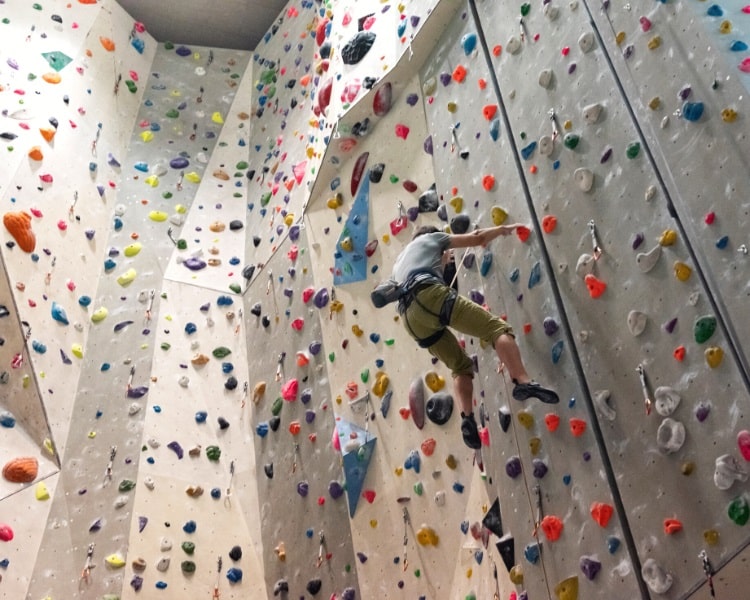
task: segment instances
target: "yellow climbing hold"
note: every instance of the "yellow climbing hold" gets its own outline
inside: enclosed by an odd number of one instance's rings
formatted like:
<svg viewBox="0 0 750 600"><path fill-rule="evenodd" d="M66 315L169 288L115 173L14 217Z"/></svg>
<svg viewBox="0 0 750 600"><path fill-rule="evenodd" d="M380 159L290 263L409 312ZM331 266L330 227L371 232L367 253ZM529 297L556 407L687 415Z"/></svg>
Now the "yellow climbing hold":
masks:
<svg viewBox="0 0 750 600"><path fill-rule="evenodd" d="M626 37L626 35L624 31L619 31L616 35L615 42L616 40L617 45L621 45L624 41Z"/></svg>
<svg viewBox="0 0 750 600"><path fill-rule="evenodd" d="M93 312L91 317L91 321L95 323L101 322L103 320L108 316L108 309L104 307L100 307Z"/></svg>
<svg viewBox="0 0 750 600"><path fill-rule="evenodd" d="M687 281L690 277L692 272L691 268L686 264L680 261L676 261L673 266L675 275L677 279L683 282Z"/></svg>
<svg viewBox="0 0 750 600"><path fill-rule="evenodd" d="M554 590L558 600L577 600L578 596L578 576L572 576L560 582L555 586Z"/></svg>
<svg viewBox="0 0 750 600"><path fill-rule="evenodd" d="M371 528L376 528L378 524L378 521L375 519L371 519L369 522Z"/></svg>
<svg viewBox="0 0 750 600"><path fill-rule="evenodd" d="M719 32L722 34L726 34L731 33L732 29L732 25L730 21L729 20L725 20L723 21L722 21L719 27Z"/></svg>
<svg viewBox="0 0 750 600"><path fill-rule="evenodd" d="M541 446L541 439L538 437L533 437L529 440L529 444L531 455L535 456L539 453Z"/></svg>
<svg viewBox="0 0 750 600"><path fill-rule="evenodd" d="M356 324L352 326L352 333L357 337L361 337L364 333L364 331Z"/></svg>
<svg viewBox="0 0 750 600"><path fill-rule="evenodd" d="M709 366L709 367L714 368L718 367L722 361L724 353L721 347L715 346L711 346L705 350L704 355Z"/></svg>
<svg viewBox="0 0 750 600"><path fill-rule="evenodd" d="M524 580L523 575L523 570L522 565L518 564L512 567L509 572L509 577L512 583L516 585L522 585Z"/></svg>
<svg viewBox="0 0 750 600"><path fill-rule="evenodd" d="M453 101L449 101L447 105L447 111L451 113L455 113L457 109L457 103Z"/></svg>
<svg viewBox="0 0 750 600"><path fill-rule="evenodd" d="M508 214L504 209L498 206L494 206L491 210L491 220L495 226L501 225L507 220Z"/></svg>
<svg viewBox="0 0 750 600"><path fill-rule="evenodd" d="M343 196L339 191L334 197L330 198L327 202L327 206L332 209L335 209L343 205Z"/></svg>
<svg viewBox="0 0 750 600"><path fill-rule="evenodd" d="M384 371L379 371L375 377L375 381L373 385L373 393L378 397L382 398L385 394L388 388L390 381L388 376Z"/></svg>
<svg viewBox="0 0 750 600"><path fill-rule="evenodd" d="M136 242L128 245L124 248L123 252L126 257L134 257L140 252L142 248L142 244L140 242Z"/></svg>
<svg viewBox="0 0 750 600"><path fill-rule="evenodd" d="M89 434L88 432L87 436L89 439L94 439L96 436L97 435L95 431L89 431Z"/></svg>
<svg viewBox="0 0 750 600"><path fill-rule="evenodd" d="M83 353L83 349L81 344L75 343L71 346L71 351L74 356L80 359L82 359L84 354Z"/></svg>
<svg viewBox="0 0 750 600"><path fill-rule="evenodd" d="M736 121L738 114L735 109L729 108L724 108L721 113L722 120L727 123L732 123Z"/></svg>
<svg viewBox="0 0 750 600"><path fill-rule="evenodd" d="M648 41L647 45L650 50L654 50L661 46L661 40L660 36L657 35L652 38Z"/></svg>
<svg viewBox="0 0 750 600"><path fill-rule="evenodd" d="M165 222L168 218L168 214L163 211L154 211L149 211L149 219L156 222Z"/></svg>
<svg viewBox="0 0 750 600"><path fill-rule="evenodd" d="M517 415L517 417L519 424L528 430L534 425L534 416L530 412L524 411L520 411Z"/></svg>
<svg viewBox="0 0 750 600"><path fill-rule="evenodd" d="M350 252L353 251L353 241L351 237L347 236L340 241L339 245L342 250L346 252Z"/></svg>
<svg viewBox="0 0 750 600"><path fill-rule="evenodd" d="M336 313L341 312L342 308L343 310L344 305L341 301L337 300L333 300L330 304L330 312L332 313Z"/></svg>
<svg viewBox="0 0 750 600"><path fill-rule="evenodd" d="M567 120L563 123L563 127L565 130L569 130L572 128L572 124L573 125L571 120Z"/></svg>
<svg viewBox="0 0 750 600"><path fill-rule="evenodd" d="M111 554L104 558L105 562L109 567L114 569L121 568L125 566L125 560L118 554Z"/></svg>
<svg viewBox="0 0 750 600"><path fill-rule="evenodd" d="M459 213L462 211L463 205L463 198L459 196L454 196L449 202L456 212Z"/></svg>
<svg viewBox="0 0 750 600"><path fill-rule="evenodd" d="M284 220L284 224L288 227L289 227L294 224L295 217L294 213L289 213L285 216Z"/></svg>
<svg viewBox="0 0 750 600"><path fill-rule="evenodd" d="M471 578L473 574L473 570L472 568L468 568L466 572L466 576L467 578Z"/></svg>
<svg viewBox="0 0 750 600"><path fill-rule="evenodd" d="M175 207L175 212L179 214L186 214L187 210L187 207L181 204L177 204Z"/></svg>
<svg viewBox="0 0 750 600"><path fill-rule="evenodd" d="M428 387L431 391L435 393L441 390L445 385L445 378L432 370L425 375L425 382Z"/></svg>
<svg viewBox="0 0 750 600"><path fill-rule="evenodd" d="M41 501L48 500L50 496L49 492L44 482L40 482L36 485L35 492L35 496L37 500Z"/></svg>
<svg viewBox="0 0 750 600"><path fill-rule="evenodd" d="M707 545L714 546L718 545L720 533L714 529L704 530L703 535L704 539Z"/></svg>
<svg viewBox="0 0 750 600"><path fill-rule="evenodd" d="M117 283L123 287L129 285L135 278L137 274L135 270L131 268L126 271L120 275L117 279Z"/></svg>
<svg viewBox="0 0 750 600"><path fill-rule="evenodd" d="M158 186L160 181L158 176L154 175L150 175L144 179L144 182L151 187L154 188Z"/></svg>
<svg viewBox="0 0 750 600"><path fill-rule="evenodd" d="M154 136L153 132L147 130L140 133L140 138L141 136L142 141L147 143L153 140Z"/></svg>
<svg viewBox="0 0 750 600"><path fill-rule="evenodd" d="M394 472L396 476L401 476L403 473L403 467L399 467L401 466L394 468Z"/></svg>
<svg viewBox="0 0 750 600"><path fill-rule="evenodd" d="M224 122L222 115L218 112L214 112L212 115L212 121L217 124L223 124Z"/></svg>
<svg viewBox="0 0 750 600"><path fill-rule="evenodd" d="M661 100L658 96L654 96L649 102L648 105L651 110L657 110L661 105Z"/></svg>
<svg viewBox="0 0 750 600"><path fill-rule="evenodd" d="M439 543L439 537L433 529L424 525L417 531L417 540L420 545L425 546L437 546Z"/></svg>
<svg viewBox="0 0 750 600"><path fill-rule="evenodd" d="M671 246L675 244L677 240L677 231L670 229L666 229L661 235L658 241L660 245L664 247Z"/></svg>
<svg viewBox="0 0 750 600"><path fill-rule="evenodd" d="M192 172L185 174L185 178L188 182L193 183L195 184L200 183L201 179L200 175L194 171L190 171Z"/></svg>
<svg viewBox="0 0 750 600"><path fill-rule="evenodd" d="M47 438L43 441L43 446L45 450L49 455L53 456L55 455L55 451L53 443L51 439Z"/></svg>

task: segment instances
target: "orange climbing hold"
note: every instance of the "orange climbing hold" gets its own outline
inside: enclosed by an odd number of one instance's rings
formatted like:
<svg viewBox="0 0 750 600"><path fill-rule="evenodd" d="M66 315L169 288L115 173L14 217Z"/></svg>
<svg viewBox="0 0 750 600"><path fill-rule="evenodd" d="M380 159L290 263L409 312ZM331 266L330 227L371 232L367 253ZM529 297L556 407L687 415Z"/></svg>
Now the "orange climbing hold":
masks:
<svg viewBox="0 0 750 600"><path fill-rule="evenodd" d="M56 129L52 128L40 128L39 131L43 138L49 143L54 139L56 133Z"/></svg>
<svg viewBox="0 0 750 600"><path fill-rule="evenodd" d="M488 104L483 107L483 115L486 120L490 121L494 118L496 114L498 109L497 105L493 104Z"/></svg>
<svg viewBox="0 0 750 600"><path fill-rule="evenodd" d="M494 188L495 184L495 179L494 175L489 174L484 176L482 180L482 184L484 189L489 192Z"/></svg>
<svg viewBox="0 0 750 600"><path fill-rule="evenodd" d="M29 150L28 155L31 160L38 161L43 161L43 154L41 148L38 146L34 146Z"/></svg>
<svg viewBox="0 0 750 600"><path fill-rule="evenodd" d="M483 78L479 78L478 81L478 85L480 90L482 90L486 89L487 83L485 79Z"/></svg>
<svg viewBox="0 0 750 600"><path fill-rule="evenodd" d="M292 435L296 435L295 436L299 434L301 430L301 426L300 422L295 420L290 423L289 427L289 431Z"/></svg>
<svg viewBox="0 0 750 600"><path fill-rule="evenodd" d="M545 233L552 233L555 229L557 224L557 220L555 216L551 215L546 215L542 221L542 227Z"/></svg>
<svg viewBox="0 0 750 600"><path fill-rule="evenodd" d="M682 362L684 359L686 354L686 350L684 346L680 345L673 352L673 356L677 361Z"/></svg>
<svg viewBox="0 0 750 600"><path fill-rule="evenodd" d="M458 65L454 70L452 76L455 81L459 83L463 83L466 77L467 73L466 68L462 65Z"/></svg>
<svg viewBox="0 0 750 600"><path fill-rule="evenodd" d="M111 52L115 50L115 44L113 40L109 38L104 36L99 36L99 40L102 46L106 51Z"/></svg>
<svg viewBox="0 0 750 600"><path fill-rule="evenodd" d="M601 280L597 278L592 274L587 274L584 279L589 293L592 298L599 298L604 292L606 290L607 284Z"/></svg>
<svg viewBox="0 0 750 600"><path fill-rule="evenodd" d="M572 417L569 422L571 432L574 437L578 437L582 436L586 429L586 423L583 419Z"/></svg>
<svg viewBox="0 0 750 600"><path fill-rule="evenodd" d="M562 521L559 517L552 515L546 515L541 522L541 527L545 535L549 541L555 541L559 539L562 533L564 526Z"/></svg>
<svg viewBox="0 0 750 600"><path fill-rule="evenodd" d="M614 512L614 510L612 506L608 504L599 502L595 502L591 504L590 512L592 517L603 529L607 526Z"/></svg>
<svg viewBox="0 0 750 600"><path fill-rule="evenodd" d="M49 72L51 73L46 73L42 75L42 79L46 82L52 84L56 84L60 83L62 79L58 73Z"/></svg>
<svg viewBox="0 0 750 600"><path fill-rule="evenodd" d="M560 422L560 418L558 414L552 413L546 414L544 419L546 427L547 427L548 431L553 432L557 430L559 426Z"/></svg>
<svg viewBox="0 0 750 600"><path fill-rule="evenodd" d="M427 438L422 442L421 447L422 453L426 456L433 456L436 446L436 440L433 438Z"/></svg>
<svg viewBox="0 0 750 600"><path fill-rule="evenodd" d="M665 534L670 535L676 534L681 531L683 528L682 522L677 519L673 518L668 518L664 520L663 526Z"/></svg>
<svg viewBox="0 0 750 600"><path fill-rule="evenodd" d="M35 235L31 228L31 215L22 211L17 212L8 212L3 217L3 224L21 249L25 252L30 253L34 251L36 240Z"/></svg>
<svg viewBox="0 0 750 600"><path fill-rule="evenodd" d="M502 46L498 44L499 45L495 45L492 49L492 52L493 56L498 57L502 52Z"/></svg>

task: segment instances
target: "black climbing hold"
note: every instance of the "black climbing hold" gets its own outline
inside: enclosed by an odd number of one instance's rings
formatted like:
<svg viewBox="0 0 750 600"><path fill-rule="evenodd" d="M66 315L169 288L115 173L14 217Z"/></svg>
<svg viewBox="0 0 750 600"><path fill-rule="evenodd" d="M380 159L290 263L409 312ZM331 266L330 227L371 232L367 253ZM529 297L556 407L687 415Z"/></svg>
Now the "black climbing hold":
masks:
<svg viewBox="0 0 750 600"><path fill-rule="evenodd" d="M220 416L217 420L220 430L224 430L228 428L230 424L229 423L225 418Z"/></svg>
<svg viewBox="0 0 750 600"><path fill-rule="evenodd" d="M53 117L52 117L48 120L51 125L56 129L59 127L59 122L57 118Z"/></svg>
<svg viewBox="0 0 750 600"><path fill-rule="evenodd" d="M321 590L322 586L322 581L316 578L311 580L307 583L306 588L307 592L314 596Z"/></svg>
<svg viewBox="0 0 750 600"><path fill-rule="evenodd" d="M456 234L462 234L467 232L471 224L470 217L466 214L461 213L457 215L451 219L450 223L451 231Z"/></svg>
<svg viewBox="0 0 750 600"><path fill-rule="evenodd" d="M256 268L254 264L251 264L244 267L242 273L243 278L249 281L253 276Z"/></svg>
<svg viewBox="0 0 750 600"><path fill-rule="evenodd" d="M266 315L264 315L261 320L261 322L264 328L267 328L270 324L270 320L268 316Z"/></svg>
<svg viewBox="0 0 750 600"><path fill-rule="evenodd" d="M287 580L281 579L275 583L273 592L275 597L279 595L279 594L283 592L285 593L289 591L289 586Z"/></svg>
<svg viewBox="0 0 750 600"><path fill-rule="evenodd" d="M351 40L345 44L341 50L341 56L344 63L350 65L356 64L361 61L370 49L375 41L376 35L373 31L359 31Z"/></svg>
<svg viewBox="0 0 750 600"><path fill-rule="evenodd" d="M500 538L503 536L503 529L500 509L499 498L496 499L484 517L482 523L485 528L489 530Z"/></svg>
<svg viewBox="0 0 750 600"><path fill-rule="evenodd" d="M264 465L264 470L265 474L269 479L273 479L274 473L274 468L273 463L266 463L268 464Z"/></svg>
<svg viewBox="0 0 750 600"><path fill-rule="evenodd" d="M368 90L372 89L375 85L379 79L369 76L363 79L362 87Z"/></svg>
<svg viewBox="0 0 750 600"><path fill-rule="evenodd" d="M447 393L436 393L427 400L426 407L426 413L428 418L434 423L438 425L443 425L450 419L453 409L453 400L451 395Z"/></svg>
<svg viewBox="0 0 750 600"><path fill-rule="evenodd" d="M246 174L246 177L250 180L254 179L256 171L253 169L249 170L248 170Z"/></svg>
<svg viewBox="0 0 750 600"><path fill-rule="evenodd" d="M258 318L261 314L261 309L262 311L261 305L260 303L256 303L251 307L250 312Z"/></svg>
<svg viewBox="0 0 750 600"><path fill-rule="evenodd" d="M11 141L17 138L17 135L13 133L9 132L2 132L4 133L0 133L0 139Z"/></svg>
<svg viewBox="0 0 750 600"><path fill-rule="evenodd" d="M257 236L253 236L253 243L254 247L258 247L261 242L261 238L260 237L256 235Z"/></svg>
<svg viewBox="0 0 750 600"><path fill-rule="evenodd" d="M418 201L419 205L418 209L420 213L431 212L438 211L439 201L435 183L433 183L431 187L421 194Z"/></svg>
<svg viewBox="0 0 750 600"><path fill-rule="evenodd" d="M503 560L503 562L509 572L515 564L514 538L508 537L497 542L496 547Z"/></svg>
<svg viewBox="0 0 750 600"><path fill-rule="evenodd" d="M379 163L372 166L370 170L369 175L370 182L374 183L378 183L381 181L384 171L385 167L384 163Z"/></svg>
<svg viewBox="0 0 750 600"><path fill-rule="evenodd" d="M238 380L234 376L230 376L226 381L224 385L225 389L229 390L233 390L237 388L238 384Z"/></svg>
<svg viewBox="0 0 750 600"><path fill-rule="evenodd" d="M343 591L341 596L343 600L355 600L356 598L356 593L354 589L355 588L348 587L343 590Z"/></svg>
<svg viewBox="0 0 750 600"><path fill-rule="evenodd" d="M272 431L276 432L279 428L281 420L279 416L273 416L269 421L269 426Z"/></svg>
<svg viewBox="0 0 750 600"><path fill-rule="evenodd" d="M501 428L504 432L508 431L511 421L511 415L506 409L502 408L499 411L499 420Z"/></svg>
<svg viewBox="0 0 750 600"><path fill-rule="evenodd" d="M441 204L438 208L436 212L438 217L441 221L447 222L448 218L447 210L447 206L445 204Z"/></svg>
<svg viewBox="0 0 750 600"><path fill-rule="evenodd" d="M319 52L321 58L326 59L330 58L331 52L331 47L332 49L330 42L326 42L321 45Z"/></svg>
<svg viewBox="0 0 750 600"><path fill-rule="evenodd" d="M237 561L241 559L242 555L242 551L240 546L236 545L234 546L233 546L228 555L233 561Z"/></svg>
<svg viewBox="0 0 750 600"><path fill-rule="evenodd" d="M231 220L229 224L229 229L233 231L238 231L243 229L244 225L242 221L238 220Z"/></svg>

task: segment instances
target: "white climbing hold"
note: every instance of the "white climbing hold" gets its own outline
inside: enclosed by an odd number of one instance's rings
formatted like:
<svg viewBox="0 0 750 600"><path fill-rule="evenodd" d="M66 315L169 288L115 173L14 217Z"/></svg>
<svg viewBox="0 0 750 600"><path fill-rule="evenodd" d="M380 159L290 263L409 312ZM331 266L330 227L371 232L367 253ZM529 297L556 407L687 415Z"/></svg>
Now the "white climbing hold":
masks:
<svg viewBox="0 0 750 600"><path fill-rule="evenodd" d="M594 175L592 171L586 168L579 168L574 171L574 180L576 184L581 190L585 192L589 192L593 185L594 179Z"/></svg>
<svg viewBox="0 0 750 600"><path fill-rule="evenodd" d="M688 298L688 303L692 306L696 306L700 298L700 293L696 291L696 292L691 293Z"/></svg>
<svg viewBox="0 0 750 600"><path fill-rule="evenodd" d="M157 176L161 176L165 175L168 171L166 165L163 163L155 163L150 170L152 174Z"/></svg>
<svg viewBox="0 0 750 600"><path fill-rule="evenodd" d="M545 4L543 9L543 13L550 21L554 21L558 18L559 14L559 9L555 6L550 3Z"/></svg>
<svg viewBox="0 0 750 600"><path fill-rule="evenodd" d="M740 465L736 458L728 453L717 458L715 462L714 482L717 488L721 490L727 490L732 487L733 483L736 481L746 482L748 478L748 474Z"/></svg>
<svg viewBox="0 0 750 600"><path fill-rule="evenodd" d="M148 476L143 480L144 485L150 490L153 490L155 487L155 482L152 477Z"/></svg>
<svg viewBox="0 0 750 600"><path fill-rule="evenodd" d="M657 244L653 249L645 253L637 253L636 260L637 264L641 272L647 273L652 270L660 258L661 252L661 245Z"/></svg>
<svg viewBox="0 0 750 600"><path fill-rule="evenodd" d="M515 36L511 36L511 37L506 44L506 49L510 54L514 55L518 53L521 49L522 45L520 39Z"/></svg>
<svg viewBox="0 0 750 600"><path fill-rule="evenodd" d="M616 417L616 412L608 403L611 394L609 390L599 390L593 393L593 401L596 408L600 415L605 419L609 421L614 421Z"/></svg>
<svg viewBox="0 0 750 600"><path fill-rule="evenodd" d="M446 501L445 492L444 490L440 490L435 493L435 497L434 497L436 505L440 507L444 506Z"/></svg>
<svg viewBox="0 0 750 600"><path fill-rule="evenodd" d="M673 581L672 575L668 573L652 558L648 558L643 562L641 575L647 584L650 590L656 594L664 594L671 588Z"/></svg>
<svg viewBox="0 0 750 600"><path fill-rule="evenodd" d="M185 219L184 215L177 213L173 213L169 218L169 222L174 225L179 227L183 225Z"/></svg>
<svg viewBox="0 0 750 600"><path fill-rule="evenodd" d="M654 199L657 190L655 185L651 184L647 189L644 196L646 201L648 202Z"/></svg>
<svg viewBox="0 0 750 600"><path fill-rule="evenodd" d="M576 265L576 274L583 279L587 275L592 273L595 265L595 260L593 256L584 252L579 258Z"/></svg>
<svg viewBox="0 0 750 600"><path fill-rule="evenodd" d="M639 336L644 330L646 326L648 318L646 314L642 312L634 310L631 310L628 315L627 319L627 323L630 333L635 337Z"/></svg>
<svg viewBox="0 0 750 600"><path fill-rule="evenodd" d="M595 124L599 119L601 115L603 110L603 106L598 103L594 103L584 107L582 112L584 120L587 124Z"/></svg>
<svg viewBox="0 0 750 600"><path fill-rule="evenodd" d="M577 10L578 6L578 1L576 0L571 0L569 3L569 7L571 11L573 11Z"/></svg>
<svg viewBox="0 0 750 600"><path fill-rule="evenodd" d="M157 562L156 567L157 571L163 572L167 571L170 565L170 557L166 556L160 558Z"/></svg>
<svg viewBox="0 0 750 600"><path fill-rule="evenodd" d="M672 414L676 409L680 403L681 399L678 393L672 388L668 386L660 386L654 391L655 407L656 412L660 415L666 417Z"/></svg>
<svg viewBox="0 0 750 600"><path fill-rule="evenodd" d="M667 115L668 116L664 116L660 123L660 127L661 129L665 129L668 126L669 122L669 116Z"/></svg>
<svg viewBox="0 0 750 600"><path fill-rule="evenodd" d="M135 402L133 402L129 407L128 412L129 416L133 416L140 412L141 408L139 404Z"/></svg>
<svg viewBox="0 0 750 600"><path fill-rule="evenodd" d="M430 77L423 82L422 89L425 96L429 96L433 95L437 88L437 81L435 77Z"/></svg>
<svg viewBox="0 0 750 600"><path fill-rule="evenodd" d="M115 509L119 509L125 506L128 502L129 501L129 497L125 495L121 495L116 498L113 504L113 505Z"/></svg>
<svg viewBox="0 0 750 600"><path fill-rule="evenodd" d="M147 443L150 448L155 449L160 448L161 444L157 439L152 437L147 440Z"/></svg>
<svg viewBox="0 0 750 600"><path fill-rule="evenodd" d="M538 82L541 87L548 89L551 87L554 75L551 69L543 69L540 73L538 78Z"/></svg>
<svg viewBox="0 0 750 600"><path fill-rule="evenodd" d="M669 454L679 451L685 442L686 432L684 425L679 421L666 417L661 423L657 431L657 444L661 450Z"/></svg>
<svg viewBox="0 0 750 600"><path fill-rule="evenodd" d="M551 155L554 149L554 143L552 137L548 135L545 135L540 138L538 145L539 153L543 156L547 156Z"/></svg>
<svg viewBox="0 0 750 600"><path fill-rule="evenodd" d="M189 377L188 377L184 375L179 378L178 383L181 387L186 388L188 387L189 383Z"/></svg>
<svg viewBox="0 0 750 600"><path fill-rule="evenodd" d="M117 204L114 209L114 214L119 217L124 215L126 211L126 208L124 204Z"/></svg>
<svg viewBox="0 0 750 600"><path fill-rule="evenodd" d="M160 541L160 549L163 553L172 549L173 545L172 541L168 538L164 537L162 537Z"/></svg>
<svg viewBox="0 0 750 600"><path fill-rule="evenodd" d="M578 42L579 47L583 53L587 53L593 49L595 41L595 38L593 32L585 32L579 37Z"/></svg>

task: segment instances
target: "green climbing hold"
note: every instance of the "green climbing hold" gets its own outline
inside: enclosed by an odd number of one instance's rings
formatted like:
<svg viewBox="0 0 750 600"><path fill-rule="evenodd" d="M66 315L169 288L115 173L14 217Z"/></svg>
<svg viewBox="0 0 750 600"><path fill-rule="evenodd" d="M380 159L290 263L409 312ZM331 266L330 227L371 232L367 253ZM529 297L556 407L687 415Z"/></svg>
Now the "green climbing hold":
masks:
<svg viewBox="0 0 750 600"><path fill-rule="evenodd" d="M260 203L262 207L266 207L269 202L271 198L271 192L266 192L261 196Z"/></svg>
<svg viewBox="0 0 750 600"><path fill-rule="evenodd" d="M564 136L563 142L566 147L572 150L576 148L580 141L580 135L573 133L569 133Z"/></svg>
<svg viewBox="0 0 750 600"><path fill-rule="evenodd" d="M249 165L246 161L239 161L236 165L235 169L242 170L246 169L250 166Z"/></svg>
<svg viewBox="0 0 750 600"><path fill-rule="evenodd" d="M174 44L172 42L168 41L167 40L164 44L164 48L167 50L170 50L174 48Z"/></svg>
<svg viewBox="0 0 750 600"><path fill-rule="evenodd" d="M365 384L368 383L369 377L370 374L369 369L365 369L361 372L360 377L361 381Z"/></svg>
<svg viewBox="0 0 750 600"><path fill-rule="evenodd" d="M394 175L390 175L389 179L391 183L396 184L399 180L398 176Z"/></svg>
<svg viewBox="0 0 750 600"><path fill-rule="evenodd" d="M165 115L165 116L169 118L177 118L180 116L180 112L176 109L169 109Z"/></svg>
<svg viewBox="0 0 750 600"><path fill-rule="evenodd" d="M334 352L330 352L328 355L328 358L329 362L333 363L335 359L335 354Z"/></svg>
<svg viewBox="0 0 750 600"><path fill-rule="evenodd" d="M416 578L420 578L421 576L421 570L419 569L415 569L414 574Z"/></svg>
<svg viewBox="0 0 750 600"><path fill-rule="evenodd" d="M181 544L182 551L183 550L186 554L191 555L193 554L195 549L195 545L194 543L189 541L186 541Z"/></svg>
<svg viewBox="0 0 750 600"><path fill-rule="evenodd" d="M344 568L347 573L351 572L351 566L350 564L346 564Z"/></svg>
<svg viewBox="0 0 750 600"><path fill-rule="evenodd" d="M476 600L476 595L472 592L465 596L465 600Z"/></svg>
<svg viewBox="0 0 750 600"><path fill-rule="evenodd" d="M715 317L711 315L698 317L694 325L694 336L697 343L701 344L707 341L714 333L716 329L717 321Z"/></svg>
<svg viewBox="0 0 750 600"><path fill-rule="evenodd" d="M187 241L184 239L179 239L177 242L177 247L179 250L183 250L187 249Z"/></svg>
<svg viewBox="0 0 750 600"><path fill-rule="evenodd" d="M165 199L171 199L173 196L172 192L166 191L162 193L162 197Z"/></svg>
<svg viewBox="0 0 750 600"><path fill-rule="evenodd" d="M2 23L5 24L9 24L11 20L6 17L2 19Z"/></svg>
<svg viewBox="0 0 750 600"><path fill-rule="evenodd" d="M265 84L269 84L276 81L276 72L273 70L267 70L262 73L260 77L260 81Z"/></svg>
<svg viewBox="0 0 750 600"><path fill-rule="evenodd" d="M237 294L241 294L241 287L238 283L234 282L235 283L232 283L228 286L230 290L231 291Z"/></svg>
<svg viewBox="0 0 750 600"><path fill-rule="evenodd" d="M530 13L531 7L530 3L523 3L521 6L521 15L525 17L526 16Z"/></svg>
<svg viewBox="0 0 750 600"><path fill-rule="evenodd" d="M744 526L750 518L750 507L744 496L740 496L734 499L733 499L728 508L728 516L736 525Z"/></svg>
<svg viewBox="0 0 750 600"><path fill-rule="evenodd" d="M519 135L521 140L525 140L527 136L525 132L521 131Z"/></svg>
<svg viewBox="0 0 750 600"><path fill-rule="evenodd" d="M166 351L170 349L171 347L171 345L167 342L162 342L160 346L162 350Z"/></svg>
<svg viewBox="0 0 750 600"><path fill-rule="evenodd" d="M213 356L218 359L222 359L231 354L231 350L224 346L219 346L212 351Z"/></svg>
<svg viewBox="0 0 750 600"><path fill-rule="evenodd" d="M221 449L215 445L211 445L206 448L206 455L209 460L214 461L219 461L221 454Z"/></svg>
<svg viewBox="0 0 750 600"><path fill-rule="evenodd" d="M626 155L629 159L633 159L637 157L640 152L641 146L639 142L633 142L628 145L626 151Z"/></svg>
<svg viewBox="0 0 750 600"><path fill-rule="evenodd" d="M125 82L128 89L131 93L136 93L138 88L134 81L128 79Z"/></svg>
<svg viewBox="0 0 750 600"><path fill-rule="evenodd" d="M420 482L418 482L414 484L413 489L415 494L419 496L423 495L423 484Z"/></svg>
<svg viewBox="0 0 750 600"><path fill-rule="evenodd" d="M42 8L41 4L37 3L34 3L32 6L33 9L38 10L42 10Z"/></svg>
<svg viewBox="0 0 750 600"><path fill-rule="evenodd" d="M384 341L384 342L386 346L390 346L394 345L395 341L393 338L389 338Z"/></svg>
<svg viewBox="0 0 750 600"><path fill-rule="evenodd" d="M243 194L239 192L235 192L233 195L234 198L239 198L243 197Z"/></svg>
<svg viewBox="0 0 750 600"><path fill-rule="evenodd" d="M27 76L27 80L29 81L33 81L36 80L37 76L35 74L31 73L30 72Z"/></svg>
<svg viewBox="0 0 750 600"><path fill-rule="evenodd" d="M283 401L281 397L277 397L274 401L271 408L271 413L272 411L273 416L278 416L280 413L283 405Z"/></svg>
<svg viewBox="0 0 750 600"><path fill-rule="evenodd" d="M196 569L196 566L194 562L190 560L186 560L181 562L181 569L183 573L194 573Z"/></svg>
<svg viewBox="0 0 750 600"><path fill-rule="evenodd" d="M136 485L135 481L127 479L125 479L120 482L118 489L120 492L124 492L132 490L135 486Z"/></svg>
<svg viewBox="0 0 750 600"><path fill-rule="evenodd" d="M268 99L270 99L274 97L276 93L276 87L274 86L270 86L266 94Z"/></svg>

